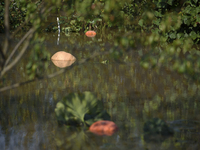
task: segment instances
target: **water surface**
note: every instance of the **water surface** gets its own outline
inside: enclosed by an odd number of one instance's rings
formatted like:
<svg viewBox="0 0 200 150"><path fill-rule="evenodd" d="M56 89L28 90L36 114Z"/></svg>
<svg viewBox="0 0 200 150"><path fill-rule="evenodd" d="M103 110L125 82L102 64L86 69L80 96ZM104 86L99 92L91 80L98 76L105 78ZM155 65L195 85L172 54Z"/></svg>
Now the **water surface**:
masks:
<svg viewBox="0 0 200 150"><path fill-rule="evenodd" d="M13 150L34 149L68 149L72 150L85 149L145 149L171 149L199 149L200 135L199 129L200 121L199 109L200 105L200 101L199 85L193 81L187 79L184 75L176 74L162 68L160 70L152 69L143 69L139 64L140 57L145 49L138 45L138 49L130 50L126 63L117 62L107 56L101 56L83 64L76 66L62 74L53 78L49 79L40 80L0 93L0 145L1 149ZM111 116L111 119L119 126L119 131L112 136L98 136L81 129L70 129L64 126L62 127L58 126L54 111L57 102L70 92L83 92L90 91L96 94L99 100L103 100L105 108ZM57 33L44 33L46 37L44 44L52 55L56 52L61 50L72 54L77 58L77 62L83 58L86 58L95 50L109 51L113 46L114 37L121 33L113 32L102 33L93 38L88 38L83 33L66 35L62 33L58 42ZM165 137L158 135L147 139L144 134L143 127L146 121L155 117L166 121L174 130L174 136ZM2 81L2 85L4 86L28 80L24 70L29 57L25 57L18 66L9 71ZM53 73L60 70L49 59L48 68L45 72L47 74ZM101 63L106 61L108 63Z"/></svg>

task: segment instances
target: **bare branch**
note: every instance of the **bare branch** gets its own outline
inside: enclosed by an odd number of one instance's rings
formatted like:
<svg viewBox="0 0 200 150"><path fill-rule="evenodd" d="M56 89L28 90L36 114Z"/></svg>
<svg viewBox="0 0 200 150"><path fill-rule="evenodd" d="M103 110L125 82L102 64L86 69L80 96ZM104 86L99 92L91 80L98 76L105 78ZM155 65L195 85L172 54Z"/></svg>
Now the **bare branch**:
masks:
<svg viewBox="0 0 200 150"><path fill-rule="evenodd" d="M0 78L9 70L19 61L28 47L30 42L31 37L32 39L33 34L35 31L35 29L34 28L30 29L30 31L32 34L31 33L27 39L27 41L24 45L18 56L8 65L4 67L0 75Z"/></svg>
<svg viewBox="0 0 200 150"><path fill-rule="evenodd" d="M0 71L1 71L5 63L6 57L3 52L1 45L0 46L0 58L3 58L1 59L0 60Z"/></svg>
<svg viewBox="0 0 200 150"><path fill-rule="evenodd" d="M3 49L3 53L6 54L9 46L9 6L10 0L5 0L5 11L4 18L5 32L5 41Z"/></svg>
<svg viewBox="0 0 200 150"><path fill-rule="evenodd" d="M17 28L12 34L10 37L11 40L22 28L23 27L27 24L26 23L30 21L30 18L29 20L24 22L19 26Z"/></svg>
<svg viewBox="0 0 200 150"><path fill-rule="evenodd" d="M7 66L10 60L19 47L30 34L32 34L33 30L33 28L31 28L23 37L17 44L15 47L12 52L7 59L5 63L5 66Z"/></svg>
<svg viewBox="0 0 200 150"><path fill-rule="evenodd" d="M3 59L4 62L6 58L2 50L1 44L0 46L0 54Z"/></svg>

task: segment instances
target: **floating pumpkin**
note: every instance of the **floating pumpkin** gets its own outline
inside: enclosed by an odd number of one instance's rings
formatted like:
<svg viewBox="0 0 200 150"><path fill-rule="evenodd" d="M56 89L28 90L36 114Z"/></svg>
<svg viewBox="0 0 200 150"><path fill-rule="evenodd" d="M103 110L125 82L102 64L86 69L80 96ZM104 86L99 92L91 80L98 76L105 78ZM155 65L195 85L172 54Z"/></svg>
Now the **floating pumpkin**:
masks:
<svg viewBox="0 0 200 150"><path fill-rule="evenodd" d="M76 60L76 58L72 55L71 54L64 51L60 51L56 53L51 57L51 59L55 66L56 66L60 68L64 68L73 64Z"/></svg>
<svg viewBox="0 0 200 150"><path fill-rule="evenodd" d="M96 32L94 31L88 31L84 34L88 37L94 37L96 34Z"/></svg>
<svg viewBox="0 0 200 150"><path fill-rule="evenodd" d="M117 130L118 132L118 128L117 126L114 122L105 120L100 120L102 121L98 121L92 124L89 129L90 131L98 135L105 135L109 136L113 135Z"/></svg>
<svg viewBox="0 0 200 150"><path fill-rule="evenodd" d="M94 3L91 5L91 9L93 9L94 10L96 6Z"/></svg>

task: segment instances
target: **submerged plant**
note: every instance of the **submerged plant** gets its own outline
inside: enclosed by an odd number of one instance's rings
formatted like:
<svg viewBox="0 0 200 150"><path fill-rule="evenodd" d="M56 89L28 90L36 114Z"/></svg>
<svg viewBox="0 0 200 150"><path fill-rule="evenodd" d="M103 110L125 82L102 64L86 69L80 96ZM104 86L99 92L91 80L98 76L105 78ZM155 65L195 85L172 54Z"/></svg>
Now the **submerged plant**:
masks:
<svg viewBox="0 0 200 150"><path fill-rule="evenodd" d="M150 120L145 123L144 126L143 131L144 129L145 134L155 135L156 134L167 135L173 135L173 131L172 128L169 127L166 122L158 118L154 118Z"/></svg>
<svg viewBox="0 0 200 150"><path fill-rule="evenodd" d="M86 91L87 92L79 93L71 93L65 97L59 102L57 104L55 110L56 115L59 123L63 123L70 126L81 126L86 125L90 126L93 123L99 120L110 120L110 116L103 108L103 102L99 100L90 92Z"/></svg>

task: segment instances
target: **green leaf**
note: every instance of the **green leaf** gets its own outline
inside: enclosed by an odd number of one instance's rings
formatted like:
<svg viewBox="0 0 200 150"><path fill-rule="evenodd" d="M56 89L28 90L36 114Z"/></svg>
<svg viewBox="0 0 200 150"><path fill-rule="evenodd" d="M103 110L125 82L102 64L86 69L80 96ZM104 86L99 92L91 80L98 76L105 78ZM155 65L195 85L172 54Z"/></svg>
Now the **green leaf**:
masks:
<svg viewBox="0 0 200 150"><path fill-rule="evenodd" d="M176 33L172 32L174 33L170 33L169 36L171 39L175 39L176 37Z"/></svg>
<svg viewBox="0 0 200 150"><path fill-rule="evenodd" d="M33 61L29 61L27 65L26 64L26 69L30 69L31 68L33 63L31 62Z"/></svg>
<svg viewBox="0 0 200 150"><path fill-rule="evenodd" d="M200 22L200 16L198 15L196 15L196 20L199 24Z"/></svg>
<svg viewBox="0 0 200 150"><path fill-rule="evenodd" d="M160 11L155 11L155 16L158 17L162 17L162 15Z"/></svg>
<svg viewBox="0 0 200 150"><path fill-rule="evenodd" d="M143 24L144 20L142 19L140 19L138 23L142 28Z"/></svg>
<svg viewBox="0 0 200 150"><path fill-rule="evenodd" d="M178 40L179 39L185 35L182 33L178 33L177 36Z"/></svg>
<svg viewBox="0 0 200 150"><path fill-rule="evenodd" d="M160 19L155 19L157 20L153 20L153 23L159 26L160 24Z"/></svg>
<svg viewBox="0 0 200 150"><path fill-rule="evenodd" d="M166 2L170 5L173 5L173 1L175 0L168 0L168 2Z"/></svg>
<svg viewBox="0 0 200 150"><path fill-rule="evenodd" d="M192 0L196 3L199 1L197 0Z"/></svg>
<svg viewBox="0 0 200 150"><path fill-rule="evenodd" d="M97 100L97 98L90 92L85 92L81 93L71 93L62 99L62 101L58 102L56 107L55 110L55 111L58 121L61 121L69 125L75 125L73 124L80 125L86 123L90 125L92 123L93 123L98 120L109 120L110 118L109 114L103 109L103 105L102 101Z"/></svg>
<svg viewBox="0 0 200 150"><path fill-rule="evenodd" d="M197 36L196 32L194 31L193 31L189 34L193 40L195 40Z"/></svg>

